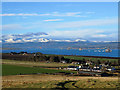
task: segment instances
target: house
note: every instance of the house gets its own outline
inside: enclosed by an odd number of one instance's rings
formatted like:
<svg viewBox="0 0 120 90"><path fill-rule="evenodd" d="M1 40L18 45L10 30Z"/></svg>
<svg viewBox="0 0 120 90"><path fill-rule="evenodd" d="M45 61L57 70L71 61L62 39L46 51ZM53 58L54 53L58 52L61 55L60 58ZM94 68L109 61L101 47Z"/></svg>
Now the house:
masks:
<svg viewBox="0 0 120 90"><path fill-rule="evenodd" d="M93 63L91 61L87 61L86 64L87 65L91 65Z"/></svg>
<svg viewBox="0 0 120 90"><path fill-rule="evenodd" d="M78 62L74 62L76 61L72 62L72 64L81 64Z"/></svg>
<svg viewBox="0 0 120 90"><path fill-rule="evenodd" d="M80 68L78 69L85 71L91 71L91 67L90 69L89 65L83 65L78 67Z"/></svg>
<svg viewBox="0 0 120 90"><path fill-rule="evenodd" d="M91 71L90 67L83 67L79 70L87 71Z"/></svg>
<svg viewBox="0 0 120 90"><path fill-rule="evenodd" d="M116 67L113 71L119 73L120 73L120 68L117 69Z"/></svg>
<svg viewBox="0 0 120 90"><path fill-rule="evenodd" d="M99 66L95 66L93 67L94 69L101 68Z"/></svg>
<svg viewBox="0 0 120 90"><path fill-rule="evenodd" d="M101 66L106 67L108 67L108 65L102 64L101 65Z"/></svg>
<svg viewBox="0 0 120 90"><path fill-rule="evenodd" d="M22 55L27 55L27 53L23 53Z"/></svg>
<svg viewBox="0 0 120 90"><path fill-rule="evenodd" d="M81 64L81 61L79 60L72 60L72 64Z"/></svg>
<svg viewBox="0 0 120 90"><path fill-rule="evenodd" d="M67 70L77 70L77 66L68 66Z"/></svg>
<svg viewBox="0 0 120 90"><path fill-rule="evenodd" d="M89 65L82 65L82 68L89 68Z"/></svg>
<svg viewBox="0 0 120 90"><path fill-rule="evenodd" d="M85 65L79 66L79 69L83 71L90 71L97 72L101 72L102 65L101 67L101 65L97 66L97 65L92 68L87 64L88 65Z"/></svg>
<svg viewBox="0 0 120 90"><path fill-rule="evenodd" d="M66 63L68 62L64 60L62 61L60 62L62 63Z"/></svg>
<svg viewBox="0 0 120 90"><path fill-rule="evenodd" d="M113 67L107 67L107 69L106 67L107 71L114 71L116 69Z"/></svg>
<svg viewBox="0 0 120 90"><path fill-rule="evenodd" d="M93 70L91 71L98 72L102 72L100 68L93 68Z"/></svg>
<svg viewBox="0 0 120 90"><path fill-rule="evenodd" d="M92 71L97 72L103 72L101 71L102 65L97 66L99 65L95 65L92 70Z"/></svg>
<svg viewBox="0 0 120 90"><path fill-rule="evenodd" d="M25 55L27 55L27 52L20 52L20 54Z"/></svg>
<svg viewBox="0 0 120 90"><path fill-rule="evenodd" d="M79 69L83 67L81 66L80 64Z"/></svg>

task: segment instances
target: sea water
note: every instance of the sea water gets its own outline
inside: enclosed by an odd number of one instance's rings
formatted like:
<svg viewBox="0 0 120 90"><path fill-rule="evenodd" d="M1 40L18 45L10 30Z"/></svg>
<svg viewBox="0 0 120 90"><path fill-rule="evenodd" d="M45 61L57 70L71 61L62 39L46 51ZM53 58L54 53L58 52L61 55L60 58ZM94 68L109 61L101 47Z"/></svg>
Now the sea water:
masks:
<svg viewBox="0 0 120 90"><path fill-rule="evenodd" d="M30 53L40 52L44 54L49 54L64 55L75 55L90 56L97 56L112 57L119 57L119 54L118 53L120 50L116 49L112 49L111 48L112 52L105 52L105 49L82 49L84 50L72 49L69 50L65 49L56 49L50 48L46 48L44 49L22 49L16 50L18 49L14 50L2 50L2 53L19 52L24 51Z"/></svg>

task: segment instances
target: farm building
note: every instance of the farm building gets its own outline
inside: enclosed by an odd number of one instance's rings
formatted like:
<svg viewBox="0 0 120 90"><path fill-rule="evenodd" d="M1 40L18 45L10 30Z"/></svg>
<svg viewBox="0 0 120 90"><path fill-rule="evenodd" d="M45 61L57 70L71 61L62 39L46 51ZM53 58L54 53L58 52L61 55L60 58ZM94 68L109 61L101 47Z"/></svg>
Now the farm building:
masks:
<svg viewBox="0 0 120 90"><path fill-rule="evenodd" d="M67 70L77 70L77 66L68 66Z"/></svg>

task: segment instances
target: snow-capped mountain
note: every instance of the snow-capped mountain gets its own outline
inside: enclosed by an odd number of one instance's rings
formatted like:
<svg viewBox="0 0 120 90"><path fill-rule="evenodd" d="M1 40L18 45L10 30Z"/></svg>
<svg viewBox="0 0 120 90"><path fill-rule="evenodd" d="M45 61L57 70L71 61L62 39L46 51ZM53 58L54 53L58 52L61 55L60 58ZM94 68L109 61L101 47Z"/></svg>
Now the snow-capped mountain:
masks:
<svg viewBox="0 0 120 90"><path fill-rule="evenodd" d="M47 33L41 32L37 32L39 33L34 33L20 34L14 34L6 35L2 35L2 42L9 43L17 43L30 42L46 42L50 40L43 38L44 37L48 35Z"/></svg>
<svg viewBox="0 0 120 90"><path fill-rule="evenodd" d="M2 39L0 39L0 44L1 42L8 43L18 43L33 42L112 42L110 41L90 41L80 38L73 38L75 39L67 38L58 38L54 37L54 38L50 36L49 35L49 34L42 32L37 32L39 33L34 33L20 34L16 34L2 35Z"/></svg>
<svg viewBox="0 0 120 90"><path fill-rule="evenodd" d="M75 41L77 42L81 41L86 42L88 40L80 39L76 39Z"/></svg>
<svg viewBox="0 0 120 90"><path fill-rule="evenodd" d="M49 35L47 33L41 32L37 32L39 33L34 33L20 34L16 34L2 35L2 40L1 38L0 42L11 43L17 43L32 42L51 42L49 41L54 42L79 42L81 41L84 42L88 40L78 39L73 39L75 40L67 39L61 39L63 38L59 39L53 38L51 40L51 36L50 38Z"/></svg>

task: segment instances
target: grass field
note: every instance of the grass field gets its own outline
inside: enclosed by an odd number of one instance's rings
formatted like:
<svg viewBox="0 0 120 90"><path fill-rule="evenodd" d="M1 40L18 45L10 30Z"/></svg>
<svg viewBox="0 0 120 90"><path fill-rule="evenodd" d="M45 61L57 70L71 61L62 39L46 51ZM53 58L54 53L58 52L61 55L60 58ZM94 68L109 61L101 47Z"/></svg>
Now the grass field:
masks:
<svg viewBox="0 0 120 90"><path fill-rule="evenodd" d="M103 61L107 61L114 62L114 61L118 62L118 59L114 59L104 58L97 58L87 57L83 57L71 56L64 56L64 58L72 59L79 60L84 60L82 59L88 60L97 61L98 60Z"/></svg>
<svg viewBox="0 0 120 90"><path fill-rule="evenodd" d="M7 76L3 76L3 81L2 79L3 84L2 87L5 88L115 88L119 87L118 82L118 78L116 77L88 77L72 76L68 76L62 75L64 76L58 75L49 75L43 74L41 75L17 75Z"/></svg>
<svg viewBox="0 0 120 90"><path fill-rule="evenodd" d="M63 66L61 67L66 67L72 64L68 64L58 63L53 62L53 63L40 62L36 62L26 61L21 61L11 60L7 60L3 59L2 62L3 63L8 64L17 65L30 66L35 66L48 67L58 67Z"/></svg>
<svg viewBox="0 0 120 90"><path fill-rule="evenodd" d="M99 60L104 61L102 60L106 61L110 61L112 62L117 61L118 63L118 59L114 59L106 58L101 58L89 57L84 57L80 56L82 57L76 56L64 56L64 58L72 59L79 60L84 60L82 59L89 60L93 60L94 61ZM51 56L53 54L48 54L45 56ZM62 55L61 54L61 56L62 56Z"/></svg>
<svg viewBox="0 0 120 90"><path fill-rule="evenodd" d="M2 67L2 74L3 76L8 75L13 75L26 74L40 73L55 73L62 72L71 73L69 72L77 73L74 71L69 71L61 70L47 69L36 67L29 67L21 66L13 65L3 64Z"/></svg>

